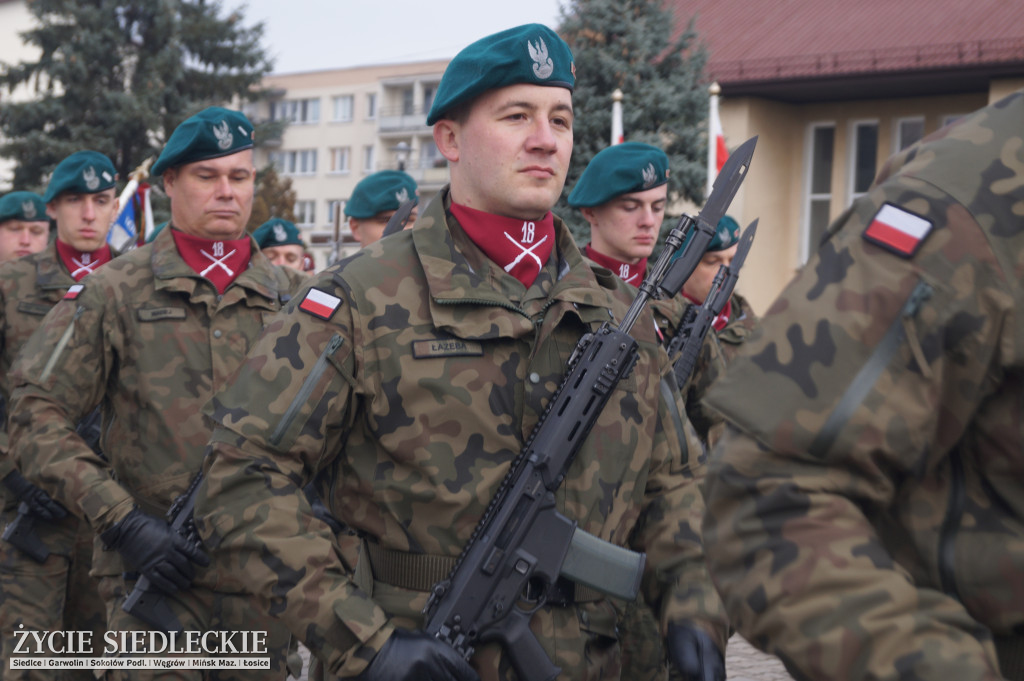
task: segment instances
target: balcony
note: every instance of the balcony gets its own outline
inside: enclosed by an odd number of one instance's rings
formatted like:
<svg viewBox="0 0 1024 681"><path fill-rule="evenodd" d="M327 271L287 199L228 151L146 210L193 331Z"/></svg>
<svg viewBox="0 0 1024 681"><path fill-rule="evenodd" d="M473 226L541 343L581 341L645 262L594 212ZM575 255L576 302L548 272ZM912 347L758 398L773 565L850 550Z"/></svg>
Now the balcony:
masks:
<svg viewBox="0 0 1024 681"><path fill-rule="evenodd" d="M378 114L378 128L381 133L398 132L419 132L429 129L426 123L427 110L401 106L395 107L381 108Z"/></svg>

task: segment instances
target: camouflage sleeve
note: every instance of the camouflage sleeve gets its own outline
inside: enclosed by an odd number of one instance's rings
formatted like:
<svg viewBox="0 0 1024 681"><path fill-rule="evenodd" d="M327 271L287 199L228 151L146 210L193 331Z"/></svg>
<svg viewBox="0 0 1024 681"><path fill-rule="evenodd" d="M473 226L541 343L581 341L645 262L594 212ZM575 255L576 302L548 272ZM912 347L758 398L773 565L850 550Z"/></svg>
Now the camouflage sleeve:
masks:
<svg viewBox="0 0 1024 681"><path fill-rule="evenodd" d="M722 603L711 581L705 564L703 543L700 532L705 508L701 490L706 464L706 457L694 430L685 415L680 392L675 384L666 356L664 366L655 443L650 474L646 486L643 512L634 534L634 547L647 553L647 572L643 587L645 599L660 616L662 635L666 633L669 622L700 627L724 651L728 634L728 623Z"/></svg>
<svg viewBox="0 0 1024 681"><path fill-rule="evenodd" d="M253 593L267 611L277 614L333 674L346 677L358 675L394 629L385 613L363 592L354 587L331 529L314 515L301 488L338 455L354 412L354 364L360 341L351 334L350 307L342 303L331 321L324 321L296 308L302 294L270 322L246 360L224 390L215 396L205 410L219 424L214 431L195 513L200 533L222 573L240 575L238 589Z"/></svg>
<svg viewBox="0 0 1024 681"><path fill-rule="evenodd" d="M24 475L75 513L88 519L97 532L101 532L128 514L132 507L132 497L112 478L108 463L96 454L75 431L76 424L102 401L112 359L108 325L114 305L100 286L86 286L76 299L62 301L51 310L20 353L12 369L12 395L9 407L9 428L11 456Z"/></svg>
<svg viewBox="0 0 1024 681"><path fill-rule="evenodd" d="M752 643L781 657L798 678L999 679L989 634L956 599L920 583L895 552L908 541L881 531L893 521L903 482L917 480L940 467L964 434L978 406L994 388L1002 348L1010 347L1006 320L1012 308L1006 280L981 229L964 207L924 182L905 181L876 188L838 220L830 238L778 298L761 321L762 327L712 390L707 401L727 418L730 428L714 450L706 490L709 511L704 526L709 565L734 626ZM884 202L911 207L934 222L932 230L913 259L890 254L865 240L864 232ZM906 510L905 527L931 528L944 515L944 498Z"/></svg>
<svg viewBox="0 0 1024 681"><path fill-rule="evenodd" d="M711 329L706 335L693 371L682 391L684 394L687 414L696 431L699 438L709 446L713 446L722 423L722 417L716 412L707 408L704 402L704 397L711 386L724 370L725 362L715 330Z"/></svg>

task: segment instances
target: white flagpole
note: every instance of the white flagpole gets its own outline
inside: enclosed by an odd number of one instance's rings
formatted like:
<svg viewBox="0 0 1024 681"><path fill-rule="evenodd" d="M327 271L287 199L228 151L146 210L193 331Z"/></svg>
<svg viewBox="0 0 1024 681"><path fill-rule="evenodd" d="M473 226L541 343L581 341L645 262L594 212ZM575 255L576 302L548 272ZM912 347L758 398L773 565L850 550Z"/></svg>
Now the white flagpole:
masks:
<svg viewBox="0 0 1024 681"><path fill-rule="evenodd" d="M707 143L708 147L706 196L710 195L717 172L717 161L716 154L718 137L721 133L718 106L718 99L721 89L717 82L713 82L709 87L709 110Z"/></svg>
<svg viewBox="0 0 1024 681"><path fill-rule="evenodd" d="M612 95L613 102L612 107L611 144L613 146L623 142L624 140L622 113L622 106L623 94L621 90L617 88Z"/></svg>

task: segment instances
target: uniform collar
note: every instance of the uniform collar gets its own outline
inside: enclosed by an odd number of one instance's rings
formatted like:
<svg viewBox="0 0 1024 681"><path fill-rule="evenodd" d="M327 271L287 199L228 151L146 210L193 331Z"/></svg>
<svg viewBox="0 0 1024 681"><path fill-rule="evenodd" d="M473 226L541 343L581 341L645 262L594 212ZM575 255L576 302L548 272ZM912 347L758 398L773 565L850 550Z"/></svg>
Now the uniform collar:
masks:
<svg viewBox="0 0 1024 681"><path fill-rule="evenodd" d="M52 238L44 250L32 256L35 260L36 274L36 288L41 289L60 289L65 290L76 283L60 259L55 242Z"/></svg>

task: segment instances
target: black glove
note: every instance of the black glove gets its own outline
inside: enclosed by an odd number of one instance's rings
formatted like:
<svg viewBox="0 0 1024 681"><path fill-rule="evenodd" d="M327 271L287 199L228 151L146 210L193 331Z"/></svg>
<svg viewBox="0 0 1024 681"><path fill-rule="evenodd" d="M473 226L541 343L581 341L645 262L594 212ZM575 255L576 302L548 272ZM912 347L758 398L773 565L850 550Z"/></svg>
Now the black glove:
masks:
<svg viewBox="0 0 1024 681"><path fill-rule="evenodd" d="M14 470L2 479L3 484L19 501L25 503L33 516L46 521L57 521L67 516L67 510L58 502L54 500L44 491L31 483L18 471Z"/></svg>
<svg viewBox="0 0 1024 681"><path fill-rule="evenodd" d="M680 673L684 681L725 681L726 675L724 657L708 635L701 630L682 625L670 624L666 640L669 659Z"/></svg>
<svg viewBox="0 0 1024 681"><path fill-rule="evenodd" d="M205 567L210 564L210 559L200 546L193 546L183 537L173 530L165 520L147 515L136 507L123 519L100 535L107 548L116 549L127 562L150 580L154 587L169 595L180 589L187 588L196 575L194 563Z"/></svg>
<svg viewBox="0 0 1024 681"><path fill-rule="evenodd" d="M424 632L396 629L359 678L363 681L480 681L479 676L453 648Z"/></svg>

